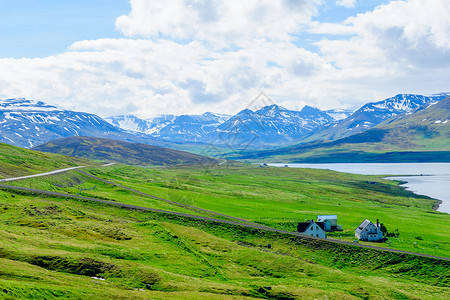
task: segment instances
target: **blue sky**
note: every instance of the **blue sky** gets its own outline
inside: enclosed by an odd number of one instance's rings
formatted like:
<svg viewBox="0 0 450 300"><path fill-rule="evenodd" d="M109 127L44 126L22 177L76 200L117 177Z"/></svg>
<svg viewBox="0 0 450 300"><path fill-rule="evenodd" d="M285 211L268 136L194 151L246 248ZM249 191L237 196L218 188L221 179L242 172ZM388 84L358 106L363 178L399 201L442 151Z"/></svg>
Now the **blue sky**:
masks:
<svg viewBox="0 0 450 300"><path fill-rule="evenodd" d="M380 100L398 93L416 93L427 94L449 91L450 73L450 2L446 0L398 0L392 1L356 0L132 0L39 0L0 0L0 98L22 97L40 100L65 108L92 112L104 116L133 113L145 118L164 113L201 113L207 111L235 114L263 90L277 103L291 109L300 109L306 104L324 109L337 108L357 108L366 102Z"/></svg>
<svg viewBox="0 0 450 300"><path fill-rule="evenodd" d="M125 0L11 0L0 0L0 40L2 45L0 49L0 57L12 57L16 58L27 57L43 57L64 52L73 43L80 40L104 38L118 38L122 36L115 28L115 18L130 11L129 1Z"/></svg>

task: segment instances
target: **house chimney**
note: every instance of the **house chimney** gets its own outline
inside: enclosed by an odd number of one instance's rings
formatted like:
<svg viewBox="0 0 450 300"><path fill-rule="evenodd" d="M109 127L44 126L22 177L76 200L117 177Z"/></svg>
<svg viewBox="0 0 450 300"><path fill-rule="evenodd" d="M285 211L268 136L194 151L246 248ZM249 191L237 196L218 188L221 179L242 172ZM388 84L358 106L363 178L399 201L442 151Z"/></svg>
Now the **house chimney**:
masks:
<svg viewBox="0 0 450 300"><path fill-rule="evenodd" d="M377 227L380 227L379 223L379 219L377 219Z"/></svg>

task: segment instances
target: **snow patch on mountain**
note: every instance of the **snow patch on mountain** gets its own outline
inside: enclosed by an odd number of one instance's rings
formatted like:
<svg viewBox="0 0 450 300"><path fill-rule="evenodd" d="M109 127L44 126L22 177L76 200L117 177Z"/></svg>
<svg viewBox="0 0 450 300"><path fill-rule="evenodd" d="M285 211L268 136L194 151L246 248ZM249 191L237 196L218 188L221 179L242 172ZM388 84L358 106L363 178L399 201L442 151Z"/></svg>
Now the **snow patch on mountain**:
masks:
<svg viewBox="0 0 450 300"><path fill-rule="evenodd" d="M103 136L111 134L120 136L124 131L117 127L111 125L99 117L91 114L60 109L54 106L48 105L41 101L29 100L22 98L12 99L0 100L0 142L4 142L18 146L28 148L55 139L63 137L83 135L92 136Z"/></svg>
<svg viewBox="0 0 450 300"><path fill-rule="evenodd" d="M0 100L0 111L37 111L45 112L54 111L61 111L60 109L52 105L48 105L41 101L29 100L22 98L11 98L13 99Z"/></svg>

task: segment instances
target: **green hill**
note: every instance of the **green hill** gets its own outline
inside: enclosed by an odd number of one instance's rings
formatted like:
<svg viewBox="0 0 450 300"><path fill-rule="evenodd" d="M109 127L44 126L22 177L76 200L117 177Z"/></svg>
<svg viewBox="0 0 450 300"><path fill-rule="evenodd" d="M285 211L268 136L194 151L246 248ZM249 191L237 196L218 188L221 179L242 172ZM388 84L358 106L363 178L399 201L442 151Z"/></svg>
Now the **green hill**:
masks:
<svg viewBox="0 0 450 300"><path fill-rule="evenodd" d="M0 196L0 298L24 299L250 299L445 299L449 297L450 263L445 260L359 247L227 224L162 213L131 210L84 200L31 193L1 188ZM115 165L86 169L91 174L157 196L239 217L293 232L297 221L314 218L317 213L337 213L344 230L332 236L351 242L354 238L354 229L365 217L374 220L378 217L391 232L398 228L399 237L389 238L391 244L370 244L448 257L449 215L432 211L433 200L404 190L391 181L372 176L363 176L319 170L284 168L259 168L255 166L218 166L208 169L191 167L149 168ZM17 181L18 185L149 207L159 207L158 201L71 170L66 174Z"/></svg>
<svg viewBox="0 0 450 300"><path fill-rule="evenodd" d="M7 144L0 143L0 178L21 176L48 171L82 165L91 165L96 163L82 159L64 156L64 155L45 153L21 148Z"/></svg>
<svg viewBox="0 0 450 300"><path fill-rule="evenodd" d="M132 165L164 165L187 164L203 164L201 163L212 164L217 163L217 160L183 151L170 149L161 147L138 143L133 143L108 139L92 137L69 137L55 140L35 147L32 149L46 152L57 153L70 156L102 161L107 162L117 162Z"/></svg>
<svg viewBox="0 0 450 300"><path fill-rule="evenodd" d="M411 114L404 115L387 120L371 129L345 138L327 142L314 142L283 148L264 151L244 152L234 156L233 159L267 160L281 162L325 163L338 162L450 162L450 97L433 105L426 107Z"/></svg>

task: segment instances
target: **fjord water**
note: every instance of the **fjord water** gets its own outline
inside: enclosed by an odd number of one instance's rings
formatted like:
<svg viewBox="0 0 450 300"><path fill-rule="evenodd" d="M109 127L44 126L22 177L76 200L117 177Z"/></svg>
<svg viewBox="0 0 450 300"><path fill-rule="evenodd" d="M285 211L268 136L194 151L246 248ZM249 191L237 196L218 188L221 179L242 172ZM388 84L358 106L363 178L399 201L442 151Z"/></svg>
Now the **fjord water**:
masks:
<svg viewBox="0 0 450 300"><path fill-rule="evenodd" d="M289 167L300 168L307 168L326 169L343 172L366 175L387 175L387 179L407 181L403 186L417 194L425 195L442 201L437 211L450 213L450 163L336 163L334 164L287 164ZM273 166L285 166L286 164L269 164ZM399 176L389 176L391 175L401 175Z"/></svg>

